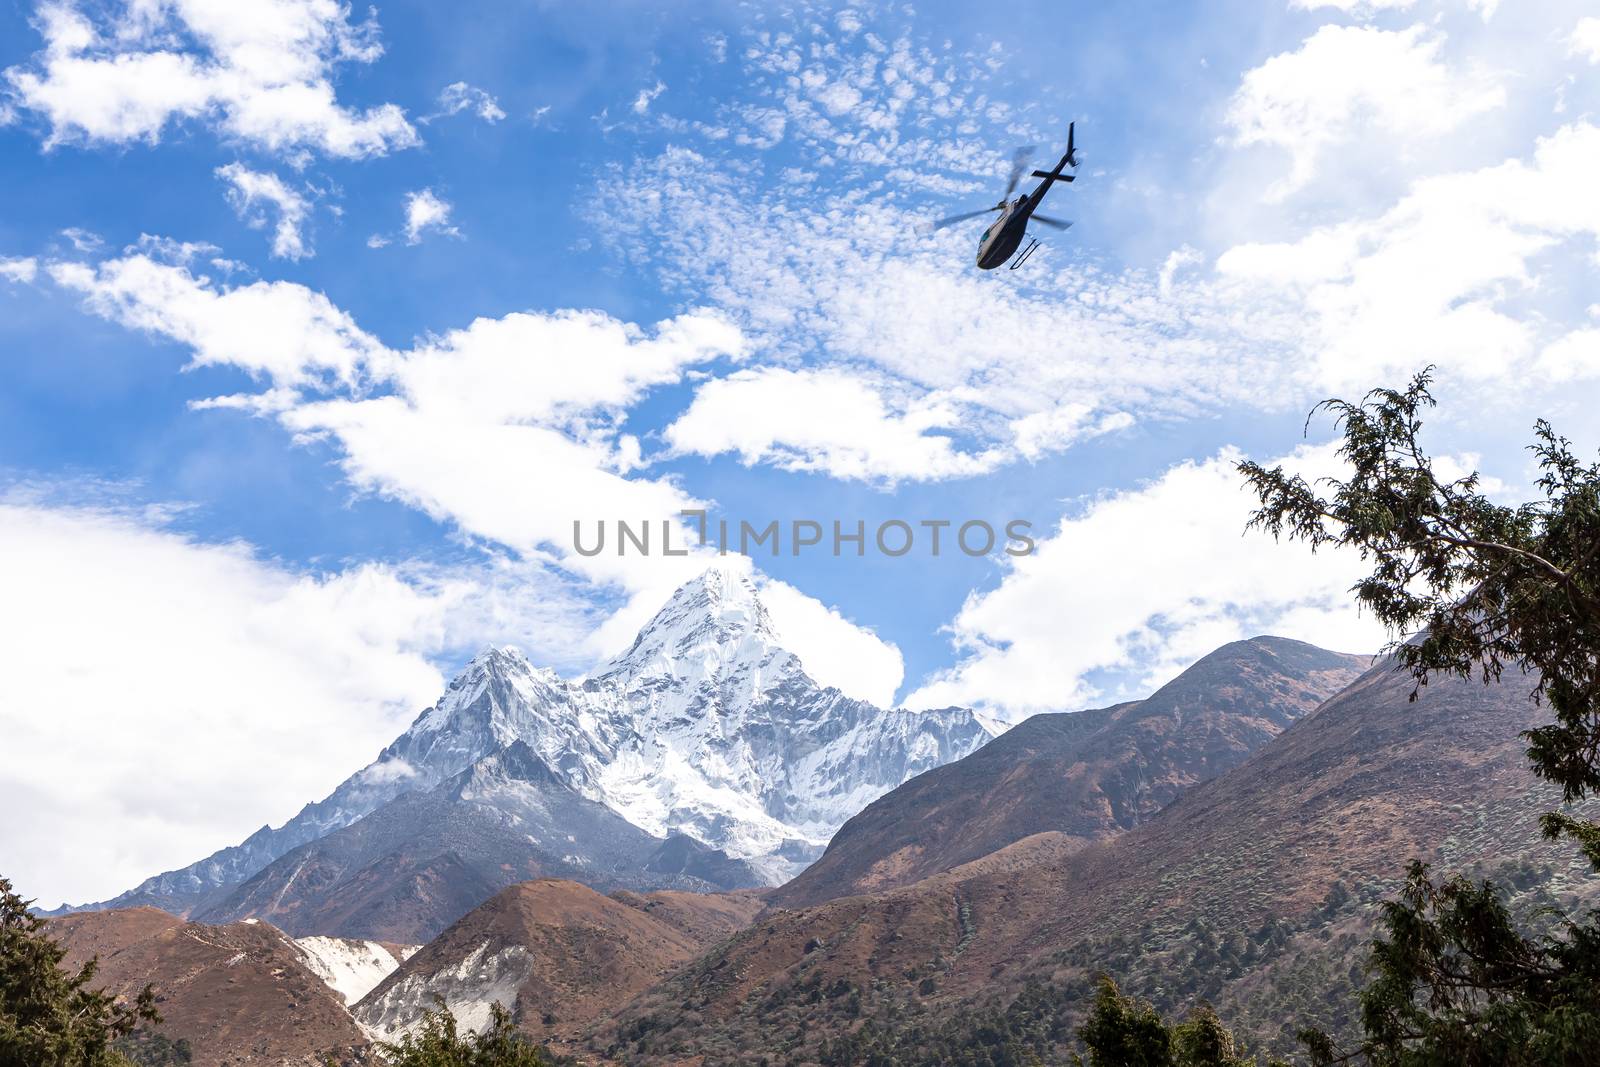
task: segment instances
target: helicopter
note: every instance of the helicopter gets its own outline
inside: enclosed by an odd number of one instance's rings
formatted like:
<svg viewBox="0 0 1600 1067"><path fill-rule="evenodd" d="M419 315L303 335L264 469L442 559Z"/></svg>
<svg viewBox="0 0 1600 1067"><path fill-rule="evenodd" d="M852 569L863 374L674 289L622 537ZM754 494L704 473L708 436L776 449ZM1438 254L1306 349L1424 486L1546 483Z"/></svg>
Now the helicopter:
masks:
<svg viewBox="0 0 1600 1067"><path fill-rule="evenodd" d="M1000 212L1000 216L982 233L976 263L981 270L991 270L1009 261L1011 270L1021 267L1039 246L1040 241L1027 233L1029 221L1033 221L1063 231L1074 223L1039 214L1036 210L1054 182L1074 182L1075 175L1063 172L1068 167L1076 168L1078 164L1074 141L1075 123L1070 123L1067 150L1052 171L1033 170L1030 175L1044 180L1030 193L1011 200L1026 167L1030 149L1018 149L1014 157L1005 193L995 206L940 219L929 227L930 232L994 212ZM1019 252L1025 237L1029 243Z"/></svg>

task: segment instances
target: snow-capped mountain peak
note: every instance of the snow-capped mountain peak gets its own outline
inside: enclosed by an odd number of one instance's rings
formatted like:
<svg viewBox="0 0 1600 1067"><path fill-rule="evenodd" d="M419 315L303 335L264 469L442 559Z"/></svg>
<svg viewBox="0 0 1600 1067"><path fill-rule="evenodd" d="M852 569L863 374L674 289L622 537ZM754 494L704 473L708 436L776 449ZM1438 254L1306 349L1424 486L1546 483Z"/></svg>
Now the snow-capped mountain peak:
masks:
<svg viewBox="0 0 1600 1067"><path fill-rule="evenodd" d="M823 846L834 830L870 800L915 774L966 754L988 740L993 732L964 708L927 712L885 711L817 685L782 643L754 583L744 574L716 567L678 588L627 649L587 678L570 682L533 666L513 649L489 649L471 662L436 705L385 753L425 762L434 781L519 740L577 791L653 834L683 833L740 858L766 863L775 878L787 875Z"/></svg>
<svg viewBox="0 0 1600 1067"><path fill-rule="evenodd" d="M488 783L495 761L514 749L535 758L571 790L658 838L680 833L761 868L775 881L790 876L817 854L840 825L872 800L917 774L966 755L988 740L993 732L965 708L922 712L883 710L817 685L781 642L754 584L745 575L717 568L680 587L626 650L586 679L570 680L532 664L515 648L488 648L467 664L441 697L370 764L277 830L264 829L243 844L151 880L130 896L181 902L242 881L289 850L351 824L408 794L421 794L480 765Z"/></svg>
<svg viewBox="0 0 1600 1067"><path fill-rule="evenodd" d="M725 682L744 669L799 670L798 660L781 647L775 628L753 582L745 575L714 568L680 587L642 630L630 648L595 673L594 678L625 685L651 679L674 679L690 685Z"/></svg>
<svg viewBox="0 0 1600 1067"><path fill-rule="evenodd" d="M420 717L409 732L427 733L460 727L468 720L492 732L501 743L509 743L519 735L506 721L507 709L522 700L539 701L539 693L551 694L563 684L559 676L547 669L534 667L516 647L489 647L474 657L450 683L440 701Z"/></svg>

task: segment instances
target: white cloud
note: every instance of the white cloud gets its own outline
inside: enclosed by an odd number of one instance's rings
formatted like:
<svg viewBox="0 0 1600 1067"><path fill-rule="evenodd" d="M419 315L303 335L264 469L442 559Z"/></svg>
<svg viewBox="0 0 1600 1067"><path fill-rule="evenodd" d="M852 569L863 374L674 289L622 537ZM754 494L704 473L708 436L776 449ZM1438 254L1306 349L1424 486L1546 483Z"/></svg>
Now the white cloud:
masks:
<svg viewBox="0 0 1600 1067"><path fill-rule="evenodd" d="M1575 330L1557 339L1544 348L1535 365L1536 372L1555 382L1566 382L1578 379L1600 379L1600 328L1589 327Z"/></svg>
<svg viewBox="0 0 1600 1067"><path fill-rule="evenodd" d="M690 407L667 428L664 437L677 452L711 457L732 452L747 466L763 463L789 471L819 471L838 479L862 481L889 487L903 481L932 481L981 475L1020 458L1034 460L1066 449L1078 441L1132 425L1132 417L1122 411L1099 415L1091 405L1071 402L1033 412L1008 422L1010 440L963 449L965 396L960 403L934 392L914 391L912 396L891 402L884 393L894 391L857 368L795 369L764 367L710 380L699 388Z"/></svg>
<svg viewBox="0 0 1600 1067"><path fill-rule="evenodd" d="M665 91L666 87L664 83L658 80L653 87L640 90L632 104L632 110L639 115L647 114L653 101Z"/></svg>
<svg viewBox="0 0 1600 1067"><path fill-rule="evenodd" d="M323 295L291 283L258 281L242 287L221 288L179 264L161 262L142 252L92 265L65 262L51 265L50 273L58 285L82 293L92 311L123 325L184 343L194 351L192 365L234 365L281 387L299 387L330 379L352 385L365 364L382 362L384 347Z"/></svg>
<svg viewBox="0 0 1600 1067"><path fill-rule="evenodd" d="M572 551L573 521L677 520L681 510L706 505L670 480L629 476L639 464L639 442L620 428L626 412L652 388L681 381L688 369L722 358L742 358L747 344L739 330L717 317L695 312L659 324L650 333L596 312L522 313L477 321L399 352L382 345L321 294L292 283L266 281L228 290L178 265L135 254L97 265L57 264L51 270L58 283L83 293L90 309L112 320L190 345L195 365L233 365L267 379L266 391L210 400L203 406L240 408L274 416L301 440L323 440L336 449L347 477L357 488L404 502L476 538L508 547L526 559L555 561L586 583L623 592L627 602L589 635L586 647L595 656L616 652L680 584L716 557L579 556ZM854 652L837 655L846 624L817 610L773 612L816 678L854 695L883 695L887 662L900 663L898 650L859 628ZM690 544L689 530L679 523L673 543Z"/></svg>
<svg viewBox="0 0 1600 1067"><path fill-rule="evenodd" d="M1572 34L1570 40L1570 47L1572 54L1584 57L1592 64L1600 63L1600 17L1591 16L1580 19Z"/></svg>
<svg viewBox="0 0 1600 1067"><path fill-rule="evenodd" d="M837 687L848 694L886 708L891 706L905 673L900 651L815 599L785 583L767 578L760 586L761 601L768 607L783 646L799 657L806 670L820 685Z"/></svg>
<svg viewBox="0 0 1600 1067"><path fill-rule="evenodd" d="M1361 137L1366 152L1373 151L1372 137L1385 136L1398 145L1449 133L1474 116L1506 104L1505 90L1481 71L1453 71L1440 60L1445 38L1431 35L1421 25L1402 31L1391 31L1365 26L1324 25L1295 51L1278 54L1245 74L1226 115L1235 146L1265 145L1285 150L1291 158L1290 173L1267 191L1269 199L1280 200L1314 180L1320 161L1333 148Z"/></svg>
<svg viewBox="0 0 1600 1067"><path fill-rule="evenodd" d="M1514 160L1475 171L1441 175L1418 181L1398 204L1377 216L1315 229L1294 242L1243 245L1224 254L1217 263L1223 274L1282 287L1304 303L1322 382L1339 387L1360 387L1429 363L1481 380L1523 378L1541 331L1550 328L1539 316L1523 314L1516 300L1538 291L1548 277L1593 268L1592 243L1600 234L1600 201L1592 194L1593 176L1600 171L1600 129L1583 121L1539 141L1531 161Z"/></svg>
<svg viewBox="0 0 1600 1067"><path fill-rule="evenodd" d="M69 227L59 231L62 237L66 238L76 251L87 254L95 253L104 246L104 240L97 234L79 227Z"/></svg>
<svg viewBox="0 0 1600 1067"><path fill-rule="evenodd" d="M46 503L15 493L0 497L0 580L7 592L0 614L0 642L18 667L0 679L0 792L30 813L0 826L0 850L19 889L48 903L100 899L292 815L307 796L323 795L353 767L366 762L441 691L444 679L428 657L474 641L522 639L533 655L572 660L561 635L582 633L589 612L554 583L517 565L463 572L367 565L327 574L296 573L259 557L247 545L202 543L169 528L161 511Z"/></svg>
<svg viewBox="0 0 1600 1067"><path fill-rule="evenodd" d="M630 255L660 270L665 283L714 301L760 344L771 366L702 388L673 439L685 451L734 451L744 459L874 480L960 476L1064 449L1084 437L1141 418L1186 415L1206 405L1297 405L1311 381L1301 362L1284 356L1300 350L1303 315L1271 287L1205 272L1106 271L1083 259L1052 259L1053 233L1027 270L1000 278L971 270L971 235L951 231L927 241L914 236L902 204L852 190L820 202L710 157L676 147L633 168L628 191L607 199L608 234Z"/></svg>
<svg viewBox="0 0 1600 1067"><path fill-rule="evenodd" d="M540 557L550 557L597 586L622 589L628 599L590 638L587 647L596 657L620 651L677 586L714 560L700 549L683 558L602 555L584 559L572 554L573 523L627 518L656 524L671 520L673 545L691 545L691 532L677 519L681 510L707 505L671 482L626 476L627 443L601 432L582 440L554 428L455 409L448 401L436 404L427 392L400 397L306 403L284 412L282 422L297 433L322 435L338 445L347 477L359 488L401 501L474 535ZM789 598L771 604L777 627L816 679L858 697L877 699L896 688L886 677L885 663L894 663L893 682L898 684L899 652L869 632L823 616L821 610L797 611ZM530 350L541 359L572 365L605 358L609 330L602 327L576 348ZM492 410L493 379L467 379L473 394ZM690 360L707 356L686 348L679 350ZM847 625L855 641L841 640Z"/></svg>
<svg viewBox="0 0 1600 1067"><path fill-rule="evenodd" d="M141 233L135 244L124 249L125 253L139 253L167 263L189 266L198 258L207 258L214 261L216 254L221 251L219 247L204 241L182 241L164 236Z"/></svg>
<svg viewBox="0 0 1600 1067"><path fill-rule="evenodd" d="M1374 623L1357 616L1348 590L1361 572L1360 561L1244 532L1253 501L1234 467L1239 454L1226 450L1210 460L1178 464L1148 486L1116 493L1090 503L1081 515L1064 519L1031 556L1017 558L997 589L970 597L951 626L961 660L905 698L908 708L960 704L989 708L1014 720L1035 711L1081 708L1102 697L1091 678L1096 671L1142 668L1148 685L1163 679L1225 642L1264 633L1297 638L1342 651L1376 651L1384 637ZM1304 448L1286 461L1310 475L1334 470L1331 448Z"/></svg>
<svg viewBox="0 0 1600 1067"><path fill-rule="evenodd" d="M71 0L49 0L39 8L36 24L46 45L30 62L4 72L18 107L41 115L51 125L47 146L71 142L123 144L138 141L157 143L170 123L200 119L225 135L273 153L316 151L343 159L370 156L419 143L401 108L389 103L358 111L338 104L332 80L336 66L348 62L372 63L381 53L375 23L352 24L349 7L332 0L253 0L248 19L231 0L135 0L84 9Z"/></svg>
<svg viewBox="0 0 1600 1067"><path fill-rule="evenodd" d="M929 480L970 475L994 469L1005 456L1001 451L963 452L948 434L960 428L957 410L924 397L902 411L890 411L883 396L864 379L836 370L795 370L767 367L713 380L700 387L690 407L665 431L668 442L680 452L711 456L734 451L747 466L763 461L787 470L820 470L836 478L869 481Z"/></svg>
<svg viewBox="0 0 1600 1067"><path fill-rule="evenodd" d="M702 153L682 145L614 167L615 182L604 182L606 239L693 302L712 300L758 343L768 366L705 385L672 433L679 449L874 481L962 477L1021 459L1037 459L1136 420L1188 417L1209 408L1299 406L1316 381L1301 336L1305 312L1278 288L1203 269L1210 256L1185 245L1159 270L1110 268L1078 252L1079 234L1044 233L1044 247L1023 272L982 274L971 268L979 221L923 240L914 233L918 214L945 214L918 194L968 189L979 179L991 195L1008 162L997 147L1037 133L1029 111L992 98L991 72L1005 56L923 47L910 35L861 30L850 40L817 21L777 30L756 30L740 53L749 90L718 114L732 135ZM780 140L799 158L765 158Z"/></svg>
<svg viewBox="0 0 1600 1067"><path fill-rule="evenodd" d="M235 211L253 227L260 228L267 224L264 207L269 205L277 211L277 219L273 229L272 255L279 257L298 260L312 255L304 230L311 208L310 200L289 187L277 174L254 171L236 162L216 169L216 175L228 184L227 196Z"/></svg>
<svg viewBox="0 0 1600 1067"><path fill-rule="evenodd" d="M574 520L669 519L700 502L668 481L629 477L637 445L616 430L621 408L634 402L650 387L678 380L686 368L738 348L739 334L714 320L691 316L661 324L653 336L594 312L555 315L516 314L500 320L483 320L398 357L383 379L390 391L381 397L340 395L297 403L279 416L296 434L324 436L339 447L347 476L361 488L391 496L480 536L527 553L551 553L593 581L619 585L641 598L636 611L647 614L702 563L609 555L582 560L571 553ZM609 632L609 640L620 643L643 618L634 613ZM689 540L680 527L677 544Z"/></svg>
<svg viewBox="0 0 1600 1067"><path fill-rule="evenodd" d="M506 113L500 106L496 98L484 90L470 85L462 80L446 86L440 93L438 100L438 111L423 121L454 115L469 109L482 120L492 124L506 118Z"/></svg>
<svg viewBox="0 0 1600 1067"><path fill-rule="evenodd" d="M1125 412L1112 412L1096 417L1094 408L1087 404L1066 403L1056 408L1033 413L1013 421L1011 425L1016 453L1027 460L1037 460L1049 454L1061 452L1081 440L1129 428L1134 424L1134 417Z"/></svg>
<svg viewBox="0 0 1600 1067"><path fill-rule="evenodd" d="M1170 297L1173 292L1173 282L1186 269L1204 263L1206 257L1197 249L1186 245L1169 253L1158 274L1158 290L1163 297Z"/></svg>
<svg viewBox="0 0 1600 1067"><path fill-rule="evenodd" d="M0 277L11 282L27 284L33 282L37 275L38 269L37 259L31 257L0 257Z"/></svg>
<svg viewBox="0 0 1600 1067"><path fill-rule="evenodd" d="M997 171L985 76L964 57L930 54L909 40L864 33L854 47L811 26L755 33L742 54L749 90L722 115L736 135L701 152L684 144L616 167L618 181L605 183L607 240L691 301L711 300L753 338L767 365L706 384L675 431L680 449L870 480L947 477L1062 451L1098 431L1228 411L1302 409L1331 390L1362 389L1433 362L1484 390L1531 397L1547 387L1531 370L1534 354L1570 327L1571 290L1589 276L1586 180L1599 170L1574 127L1546 140L1526 158L1480 172L1438 173L1440 158L1458 158L1463 121L1498 105L1522 83L1482 69L1486 60L1524 68L1526 50L1560 51L1547 32L1513 56L1469 25L1447 43L1437 30L1327 27L1248 75L1232 103L1251 133L1295 150L1297 130L1310 129L1304 157L1313 175L1334 170L1330 153L1360 141L1363 152L1396 150L1405 156L1375 184L1353 183L1334 196L1347 225L1317 225L1329 205L1261 210L1254 182L1239 225L1217 225L1226 241L1253 230L1273 237L1225 251L1184 245L1149 268L1106 269L1096 255L1078 253L1086 233L1044 234L1044 247L1023 272L980 274L970 264L979 223L914 240L915 219L980 203L932 207L895 179L909 171L935 174L936 185ZM1130 175L1115 170L1069 192L1117 199L1129 190ZM812 417L821 383L850 400L837 418ZM838 84L862 96L837 114L823 99ZM1487 123L1498 143L1526 100ZM1255 153L1223 149L1234 174L1256 161ZM1432 171L1436 175L1375 196L1376 187ZM935 110L945 99L968 102L949 118ZM797 385L792 407L776 394L778 383ZM1199 198L1213 212L1225 186ZM782 167L765 150L786 140Z"/></svg>
<svg viewBox="0 0 1600 1067"><path fill-rule="evenodd" d="M440 198L430 188L407 193L405 199L405 232L408 244L418 244L426 233L434 232L450 236L459 236L459 230L450 223L452 205Z"/></svg>

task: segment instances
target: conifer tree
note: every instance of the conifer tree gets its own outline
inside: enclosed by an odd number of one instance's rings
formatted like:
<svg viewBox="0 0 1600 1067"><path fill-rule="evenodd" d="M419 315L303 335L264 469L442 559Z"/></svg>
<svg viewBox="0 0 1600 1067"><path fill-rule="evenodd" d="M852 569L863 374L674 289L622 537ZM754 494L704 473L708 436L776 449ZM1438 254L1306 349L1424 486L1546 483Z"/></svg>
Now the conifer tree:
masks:
<svg viewBox="0 0 1600 1067"><path fill-rule="evenodd" d="M0 1067L127 1067L129 1061L111 1047L116 1040L132 1033L138 1025L159 1023L152 988L146 987L132 1003L124 1003L104 991L91 988L97 964L92 960L73 973L61 967L66 951L45 932L46 922L29 911L29 902L13 891L10 881L0 877Z"/></svg>
<svg viewBox="0 0 1600 1067"><path fill-rule="evenodd" d="M1449 480L1421 444L1424 413L1435 405L1428 370L1402 390L1376 389L1359 402L1327 401L1344 438L1339 451L1349 476L1312 485L1297 475L1247 462L1239 468L1261 501L1251 525L1313 546L1355 550L1373 569L1353 590L1359 602L1391 630L1394 659L1423 687L1434 676L1480 677L1486 684L1523 685L1549 709L1549 721L1524 734L1533 773L1560 786L1568 803L1600 792L1600 464L1583 464L1549 423L1538 421L1530 449L1540 470L1540 498L1520 505L1497 504L1484 493L1477 473ZM1600 1064L1600 923L1594 913L1566 918L1554 932L1536 934L1518 928L1494 886L1460 877L1436 885L1423 865L1413 864L1401 895L1385 904L1371 956L1372 979L1361 993L1362 1043L1348 1051L1315 1029L1302 1035L1316 1064L1359 1060L1398 1067ZM1543 816L1545 837L1571 839L1600 873L1600 827L1565 810Z"/></svg>

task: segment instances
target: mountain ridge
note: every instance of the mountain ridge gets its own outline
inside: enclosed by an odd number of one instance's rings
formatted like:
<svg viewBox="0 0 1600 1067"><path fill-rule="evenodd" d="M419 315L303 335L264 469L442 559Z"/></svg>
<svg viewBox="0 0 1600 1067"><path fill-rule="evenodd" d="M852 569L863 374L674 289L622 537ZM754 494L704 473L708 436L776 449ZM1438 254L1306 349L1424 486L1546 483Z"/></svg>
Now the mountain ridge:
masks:
<svg viewBox="0 0 1600 1067"><path fill-rule="evenodd" d="M700 861L718 870L720 881L701 879L690 870L697 857L678 857L676 867L658 862L668 843L636 827L605 806L580 795L520 738L424 793L408 793L368 816L283 855L230 892L210 899L193 916L209 924L262 918L298 937L315 933L412 943L426 941L494 892L516 882L555 876L604 888L718 890L759 885L753 868L699 845Z"/></svg>
<svg viewBox="0 0 1600 1067"><path fill-rule="evenodd" d="M693 884L694 870L722 872L704 888L746 885L745 869L767 884L782 881L820 854L835 829L867 802L911 777L977 749L992 736L984 722L967 709L884 710L816 684L781 642L750 579L715 568L680 587L624 651L581 679L566 680L508 648L485 649L373 761L277 829L266 828L187 867L161 874L94 908L149 904L182 914L221 919L270 914L296 931L411 940L453 919L471 895L507 884L506 877L485 875L487 856L471 839L497 837L507 842L508 863L525 878L554 874L581 879L594 857L510 845L510 828L536 844L548 844L559 827L541 826L536 816L558 798L557 783L593 808L562 794L558 807L591 829L606 821L621 850L647 864L648 878L594 876L604 886L649 889ZM331 929L313 929L273 903L262 874L320 852L318 866L335 885L365 877L371 914ZM453 850L436 833L451 819L417 799L508 754L523 762L517 789L543 796L539 803L511 803L498 815L469 796L455 798L476 814L454 816L469 842ZM391 824L400 811L416 812L429 854L406 855ZM424 896L438 903L392 920L378 916L398 898ZM474 889L448 904L439 896L450 878L461 878ZM360 840L377 834L396 838L394 847L377 857ZM276 880L277 889L313 890L290 874ZM651 852L634 831L653 839L664 851ZM632 829L603 819L602 808ZM384 870L350 867L359 859Z"/></svg>
<svg viewBox="0 0 1600 1067"><path fill-rule="evenodd" d="M1058 832L1033 835L977 860L906 885L792 909L777 908L596 1028L587 1047L602 1054L627 1046L629 1063L738 1062L737 1050L789 1042L775 1064L810 1062L823 1039L843 1040L867 1019L928 1027L989 1005L1001 1007L1028 988L1047 990L1050 1024L1066 1035L1082 1020L1101 972L1172 1017L1207 1002L1257 1048L1277 1055L1294 1051L1296 1026L1315 1025L1344 1038L1351 1034L1362 963L1370 949L1377 903L1393 894L1413 857L1435 864L1435 874L1466 873L1495 880L1516 915L1574 914L1600 899L1600 884L1571 843L1547 843L1538 829L1539 813L1560 805L1560 792L1531 777L1520 732L1544 718L1519 677L1489 687L1476 680L1435 678L1412 703L1413 679L1385 659L1231 770L1196 786L1132 829L1081 848Z"/></svg>
<svg viewBox="0 0 1600 1067"><path fill-rule="evenodd" d="M841 827L820 859L769 897L773 907L799 907L844 895L907 884L976 859L1034 833L1057 832L1082 845L1127 831L1197 784L1229 770L1362 673L1372 658L1327 651L1289 638L1255 637L1215 649L1144 699L1098 709L1032 716L973 754L912 779L867 805Z"/></svg>

